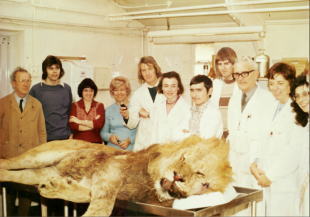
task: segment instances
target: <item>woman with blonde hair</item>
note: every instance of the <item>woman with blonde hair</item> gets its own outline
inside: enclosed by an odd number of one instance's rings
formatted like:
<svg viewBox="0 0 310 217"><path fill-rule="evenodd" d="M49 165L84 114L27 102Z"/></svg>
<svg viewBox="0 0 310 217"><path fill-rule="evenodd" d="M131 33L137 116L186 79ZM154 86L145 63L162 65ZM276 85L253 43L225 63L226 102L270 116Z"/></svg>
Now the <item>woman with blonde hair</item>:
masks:
<svg viewBox="0 0 310 217"><path fill-rule="evenodd" d="M130 83L128 79L122 76L117 77L113 78L110 84L110 94L114 97L116 102L110 106L106 108L105 113L105 124L101 131L100 135L105 142L107 142L107 145L113 147L120 149L127 150L132 150L135 140L137 128L132 129L128 129L127 127L123 125L122 120L123 122L123 117L120 113L120 108L121 106L129 110L130 104L128 97L131 92L131 88Z"/></svg>

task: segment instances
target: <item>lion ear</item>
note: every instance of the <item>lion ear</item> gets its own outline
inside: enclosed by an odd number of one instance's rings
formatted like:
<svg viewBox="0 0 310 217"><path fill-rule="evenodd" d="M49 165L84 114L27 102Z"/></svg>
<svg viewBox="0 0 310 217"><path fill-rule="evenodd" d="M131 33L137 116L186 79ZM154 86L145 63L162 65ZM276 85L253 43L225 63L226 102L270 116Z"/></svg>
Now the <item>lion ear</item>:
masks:
<svg viewBox="0 0 310 217"><path fill-rule="evenodd" d="M181 163L182 162L185 162L186 159L183 153L180 158Z"/></svg>
<svg viewBox="0 0 310 217"><path fill-rule="evenodd" d="M149 157L149 162L151 162L160 156L162 154L159 152L153 152L155 153L151 153Z"/></svg>

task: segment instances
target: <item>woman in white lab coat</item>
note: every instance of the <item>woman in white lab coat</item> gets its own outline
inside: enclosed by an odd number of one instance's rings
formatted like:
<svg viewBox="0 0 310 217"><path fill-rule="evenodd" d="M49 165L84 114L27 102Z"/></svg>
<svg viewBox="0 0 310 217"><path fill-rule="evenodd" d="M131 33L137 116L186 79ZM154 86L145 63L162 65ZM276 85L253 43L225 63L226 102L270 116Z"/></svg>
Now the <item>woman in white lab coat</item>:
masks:
<svg viewBox="0 0 310 217"><path fill-rule="evenodd" d="M170 140L177 140L180 136L182 129L187 128L189 123L190 113L190 106L181 95L183 94L184 88L180 77L178 73L174 71L164 73L159 82L157 89L158 93L161 93L165 95L166 99L157 105L150 113L150 117L152 124L152 135L151 144L168 142Z"/></svg>
<svg viewBox="0 0 310 217"><path fill-rule="evenodd" d="M223 137L226 138L228 134L227 125L227 117L228 105L230 98L238 92L238 86L232 76L233 70L233 66L236 60L237 60L237 56L234 50L228 47L222 47L218 52L215 59L216 74L216 78L213 82L213 91L212 96L210 100L216 108L220 110L222 117L224 130Z"/></svg>
<svg viewBox="0 0 310 217"><path fill-rule="evenodd" d="M260 160L259 164L253 163L251 167L251 172L257 180L259 185L264 188L265 212L267 216L294 216L294 196L297 189L297 174L299 155L303 139L303 129L295 124L295 115L292 111L291 105L291 100L289 96L290 92L290 87L295 78L295 69L289 65L284 63L277 63L269 69L267 76L269 88L273 95L278 101L268 106L268 113L266 113L262 130L263 139L261 145Z"/></svg>
<svg viewBox="0 0 310 217"><path fill-rule="evenodd" d="M302 126L304 130L303 140L303 144L299 156L298 181L298 183L295 200L295 216L309 216L309 75L307 72L307 80L305 75L299 76L292 85L291 90L291 96L294 100L291 105L292 105L293 109L296 114L295 118L297 124Z"/></svg>

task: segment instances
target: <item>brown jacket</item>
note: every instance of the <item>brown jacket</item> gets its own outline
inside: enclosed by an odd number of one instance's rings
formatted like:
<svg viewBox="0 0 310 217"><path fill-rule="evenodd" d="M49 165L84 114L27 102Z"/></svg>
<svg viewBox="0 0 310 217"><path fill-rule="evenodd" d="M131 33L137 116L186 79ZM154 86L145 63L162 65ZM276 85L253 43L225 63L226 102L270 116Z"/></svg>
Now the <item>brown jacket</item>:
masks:
<svg viewBox="0 0 310 217"><path fill-rule="evenodd" d="M29 95L27 97L26 103L22 114L15 98L14 92L6 96L0 99L0 154L2 159L12 158L21 154L32 148L41 144L45 143L47 139L44 116L41 104L38 100Z"/></svg>

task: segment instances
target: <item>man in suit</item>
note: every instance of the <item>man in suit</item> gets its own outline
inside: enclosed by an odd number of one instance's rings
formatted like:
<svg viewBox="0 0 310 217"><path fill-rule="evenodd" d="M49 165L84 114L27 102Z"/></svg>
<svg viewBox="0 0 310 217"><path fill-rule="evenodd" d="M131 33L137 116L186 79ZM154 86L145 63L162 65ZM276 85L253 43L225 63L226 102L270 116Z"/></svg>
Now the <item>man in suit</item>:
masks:
<svg viewBox="0 0 310 217"><path fill-rule="evenodd" d="M31 81L31 76L26 69L18 67L13 72L10 77L14 92L0 99L0 135L1 159L6 159L18 156L26 151L46 142L47 140L44 117L42 107L40 102L28 94L30 89ZM8 216L23 216L28 215L31 202L32 194L21 191L18 192L19 204L17 211L15 208L15 203L17 192L17 190L11 189L7 189L7 196Z"/></svg>

